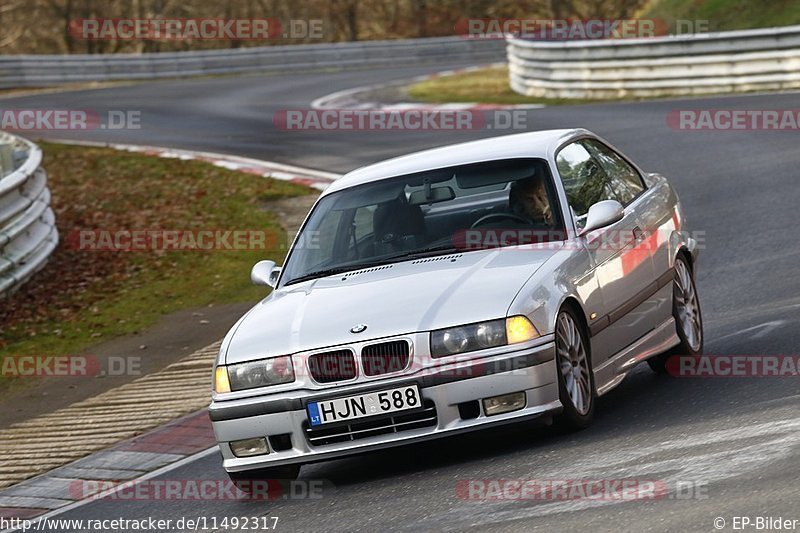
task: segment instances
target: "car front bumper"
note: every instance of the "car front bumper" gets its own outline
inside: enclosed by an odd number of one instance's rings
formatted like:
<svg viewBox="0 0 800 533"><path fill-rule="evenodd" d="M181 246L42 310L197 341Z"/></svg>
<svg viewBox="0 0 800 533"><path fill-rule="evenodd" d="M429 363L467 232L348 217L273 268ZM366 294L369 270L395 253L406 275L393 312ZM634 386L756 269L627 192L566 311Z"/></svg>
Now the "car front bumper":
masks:
<svg viewBox="0 0 800 533"><path fill-rule="evenodd" d="M537 346L510 351L501 355L471 360L466 364L444 366L426 370L423 375L400 376L376 382L318 391L297 391L294 397L259 396L242 400L214 401L208 409L227 472L236 472L285 465L321 461L488 427L558 413L562 407L559 399L554 345L552 341ZM327 444L312 444L309 438L308 417L305 408L307 402L353 395L416 383L426 404L435 408L435 420L426 427L403 428L376 435L373 430L356 434L359 438ZM526 402L523 409L487 417L482 406L482 399L519 392L525 392ZM270 442L268 454L242 458L234 456L229 445L232 441L264 437ZM479 409L465 418L458 406L470 405L475 408ZM278 451L269 437L282 436L284 444Z"/></svg>

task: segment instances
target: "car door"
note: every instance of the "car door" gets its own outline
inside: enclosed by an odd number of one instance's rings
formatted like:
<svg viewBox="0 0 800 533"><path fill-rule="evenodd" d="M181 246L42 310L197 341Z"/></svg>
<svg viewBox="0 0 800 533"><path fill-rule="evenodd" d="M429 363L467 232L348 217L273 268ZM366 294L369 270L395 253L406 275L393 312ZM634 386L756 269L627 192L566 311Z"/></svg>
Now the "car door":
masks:
<svg viewBox="0 0 800 533"><path fill-rule="evenodd" d="M649 291L654 280L654 267L649 253L641 247L644 235L637 205L645 190L644 184L620 182L619 169L615 168L615 159L605 152L599 142L592 139L582 139L564 146L556 156L557 168L579 232L583 228L589 207L598 201L611 199L619 201L625 208L625 216L613 225L588 233L576 241L585 247L594 264L594 272L602 295L603 309L587 309L595 364L600 364L654 328L653 310L642 301Z"/></svg>
<svg viewBox="0 0 800 533"><path fill-rule="evenodd" d="M677 223L673 207L675 200L671 190L665 180L660 180L648 187L638 169L620 154L610 147L595 139L586 139L585 145L609 175L614 190L619 201L635 212L641 230L635 250L627 254L626 259L629 263L648 260L652 263L653 273L653 281L644 295L653 292L636 312L649 321L651 328L655 328L671 315L671 299L672 291L670 282L673 278L669 238Z"/></svg>

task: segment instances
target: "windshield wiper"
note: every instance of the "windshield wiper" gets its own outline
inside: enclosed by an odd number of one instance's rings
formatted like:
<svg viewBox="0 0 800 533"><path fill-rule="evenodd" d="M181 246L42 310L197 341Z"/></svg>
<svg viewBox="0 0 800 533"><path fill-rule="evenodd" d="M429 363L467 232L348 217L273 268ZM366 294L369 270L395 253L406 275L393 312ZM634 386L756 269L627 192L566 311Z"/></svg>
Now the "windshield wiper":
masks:
<svg viewBox="0 0 800 533"><path fill-rule="evenodd" d="M320 278L352 271L360 270L364 268L368 268L385 264L385 260L382 258L379 260L354 264L342 265L338 266L311 272L294 278L286 282L286 285L292 284L312 279Z"/></svg>
<svg viewBox="0 0 800 533"><path fill-rule="evenodd" d="M325 269L308 273L292 279L286 282L286 286L292 284L312 279L326 277L361 268L360 264L352 266L344 266Z"/></svg>
<svg viewBox="0 0 800 533"><path fill-rule="evenodd" d="M439 255L445 255L448 253L454 253L460 251L460 250L451 244L446 245L432 246L430 247L407 251L383 258L384 261L396 262L401 260L414 259Z"/></svg>

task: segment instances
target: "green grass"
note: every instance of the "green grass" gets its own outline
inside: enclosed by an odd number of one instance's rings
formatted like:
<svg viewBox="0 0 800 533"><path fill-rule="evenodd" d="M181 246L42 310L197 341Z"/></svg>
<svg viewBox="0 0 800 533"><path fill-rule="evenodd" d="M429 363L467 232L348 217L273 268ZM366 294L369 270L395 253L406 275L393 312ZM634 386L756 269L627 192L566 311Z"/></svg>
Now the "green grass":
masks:
<svg viewBox="0 0 800 533"><path fill-rule="evenodd" d="M520 95L511 90L509 83L508 67L491 67L476 71L432 78L413 85L409 88L409 95L418 101L432 103L456 103L469 102L497 104L542 104L550 106L557 105L587 103L591 100L537 98Z"/></svg>
<svg viewBox="0 0 800 533"><path fill-rule="evenodd" d="M708 31L718 31L783 26L800 24L800 3L795 0L706 0L702 1L692 0L655 0L641 12L640 17L662 19L670 24L671 31L675 30L675 20L709 20Z"/></svg>
<svg viewBox="0 0 800 533"><path fill-rule="evenodd" d="M249 280L249 269L259 259L283 260L287 236L265 204L270 200L312 193L311 189L283 181L263 178L223 169L204 162L169 159L105 149L41 143L59 231L62 241L46 267L0 308L0 353L10 355L64 355L82 353L93 344L144 329L169 312L214 304L255 301L264 296L264 287L254 287ZM87 251L75 249L65 242L72 231L85 229L264 230L275 237L270 250L182 251L152 252ZM0 389L9 385L0 379Z"/></svg>

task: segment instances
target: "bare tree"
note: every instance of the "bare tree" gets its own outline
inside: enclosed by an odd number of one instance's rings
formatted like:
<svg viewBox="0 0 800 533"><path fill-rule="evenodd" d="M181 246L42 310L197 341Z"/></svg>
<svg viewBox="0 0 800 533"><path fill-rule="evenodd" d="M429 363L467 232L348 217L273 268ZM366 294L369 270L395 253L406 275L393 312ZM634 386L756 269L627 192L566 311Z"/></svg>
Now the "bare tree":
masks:
<svg viewBox="0 0 800 533"><path fill-rule="evenodd" d="M288 40L278 37L270 41L232 40L194 40L133 39L90 40L71 30L71 23L81 18L275 18L286 24L293 19L323 19L323 40L332 42L453 35L458 22L470 18L631 18L645 5L646 0L306 0L240 0L224 2L217 0L129 0L122 2L109 2L105 0L2 0L0 7L0 53L88 53L143 52L249 46L306 42L319 42L319 38L293 36Z"/></svg>

